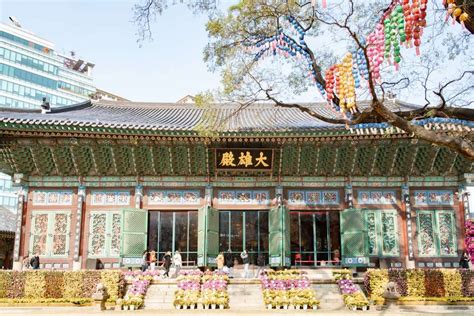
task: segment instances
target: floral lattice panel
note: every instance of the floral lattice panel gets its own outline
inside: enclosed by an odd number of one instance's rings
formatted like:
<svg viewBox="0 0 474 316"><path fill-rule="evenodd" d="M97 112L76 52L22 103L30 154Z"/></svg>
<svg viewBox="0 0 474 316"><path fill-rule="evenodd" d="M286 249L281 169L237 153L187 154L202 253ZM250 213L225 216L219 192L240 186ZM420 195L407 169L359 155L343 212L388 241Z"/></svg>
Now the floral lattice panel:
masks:
<svg viewBox="0 0 474 316"><path fill-rule="evenodd" d="M95 211L90 213L89 257L116 257L120 255L121 231L121 214L113 211Z"/></svg>
<svg viewBox="0 0 474 316"><path fill-rule="evenodd" d="M418 213L418 220L419 225L418 229L419 241L418 246L420 255L429 256L436 255L436 249L434 231L434 217L432 213L423 213Z"/></svg>
<svg viewBox="0 0 474 316"><path fill-rule="evenodd" d="M382 234L382 251L384 255L398 255L399 253L398 231L397 226L397 214L394 212L381 212Z"/></svg>
<svg viewBox="0 0 474 316"><path fill-rule="evenodd" d="M66 255L68 251L68 247L67 242L68 242L69 226L69 215L64 213L55 213L54 216L54 224L53 229L54 231L52 245L52 255Z"/></svg>
<svg viewBox="0 0 474 316"><path fill-rule="evenodd" d="M106 236L107 214L105 213L92 213L90 219L90 228L91 234L89 235L90 241L89 250L89 254L93 256L100 256L105 254L106 244L105 240Z"/></svg>
<svg viewBox="0 0 474 316"><path fill-rule="evenodd" d="M456 245L456 241L454 214L450 212L441 212L437 214L438 216L439 237L440 247L440 254L446 256L455 256L457 248Z"/></svg>
<svg viewBox="0 0 474 316"><path fill-rule="evenodd" d="M121 214L112 214L111 240L110 255L114 256L118 256L120 254L121 232Z"/></svg>

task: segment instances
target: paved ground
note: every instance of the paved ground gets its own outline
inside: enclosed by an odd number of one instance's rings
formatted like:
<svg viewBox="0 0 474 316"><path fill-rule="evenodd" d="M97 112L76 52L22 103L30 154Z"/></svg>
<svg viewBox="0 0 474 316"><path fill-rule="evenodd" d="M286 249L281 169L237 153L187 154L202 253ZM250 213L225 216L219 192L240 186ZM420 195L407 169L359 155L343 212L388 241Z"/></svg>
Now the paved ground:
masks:
<svg viewBox="0 0 474 316"><path fill-rule="evenodd" d="M263 316L268 315L289 316L313 314L314 315L339 315L343 316L352 315L426 315L474 315L474 309L467 306L456 306L438 307L425 306L418 307L414 310L393 310L377 311L373 310L364 312L362 311L351 311L347 310L337 311L331 311L319 310L315 311L275 310L227 310L223 311L219 310L152 310L126 311L109 311L99 312L90 307L75 308L61 307L47 307L9 308L0 308L0 316L37 315L53 316L72 315L104 315L102 316L117 315L123 316L128 315L147 315L200 316L214 315L237 316Z"/></svg>

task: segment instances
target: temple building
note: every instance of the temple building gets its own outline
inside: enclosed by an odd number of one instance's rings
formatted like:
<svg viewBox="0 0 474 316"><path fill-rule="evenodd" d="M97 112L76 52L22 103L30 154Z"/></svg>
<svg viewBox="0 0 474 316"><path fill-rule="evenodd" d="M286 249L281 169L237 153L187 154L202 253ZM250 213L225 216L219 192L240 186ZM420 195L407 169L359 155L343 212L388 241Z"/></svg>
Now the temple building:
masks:
<svg viewBox="0 0 474 316"><path fill-rule="evenodd" d="M239 109L239 105L218 104L203 108L190 102L170 103L146 103L100 100L54 108L48 113L31 110L0 110L0 171L13 176L14 184L20 187L17 204L18 212L13 258L15 268L26 255L39 254L43 268L76 269L90 267L91 262L100 259L107 268L138 266L143 250L156 250L161 258L165 252L180 250L186 266L214 266L217 253L230 251L237 256L246 248L254 263L258 254L263 254L270 266L301 266L316 267L339 266L382 267L457 267L464 245L465 221L469 219L469 192L474 185L474 163L455 152L417 139L399 129L378 123L348 127L322 122L294 108L278 108L268 104L257 104ZM417 121L418 125L444 133L473 136L474 123L460 120L433 118ZM397 101L386 101L386 105L396 111L411 111L415 106ZM313 110L326 116L335 115L322 104L306 104Z"/></svg>

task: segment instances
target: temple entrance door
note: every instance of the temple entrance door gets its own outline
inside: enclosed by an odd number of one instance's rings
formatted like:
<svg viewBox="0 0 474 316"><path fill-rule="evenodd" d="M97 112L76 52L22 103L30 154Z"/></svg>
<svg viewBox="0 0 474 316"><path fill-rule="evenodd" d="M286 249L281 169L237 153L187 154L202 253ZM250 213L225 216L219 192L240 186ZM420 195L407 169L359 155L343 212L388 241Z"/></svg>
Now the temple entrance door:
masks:
<svg viewBox="0 0 474 316"><path fill-rule="evenodd" d="M290 226L292 263L297 266L322 266L339 265L340 253L340 245L339 212L335 211L315 212L305 212L295 211L290 213Z"/></svg>
<svg viewBox="0 0 474 316"><path fill-rule="evenodd" d="M180 251L183 263L183 266L195 266L197 262L198 226L198 211L170 211L149 211L149 227L148 250L153 250L157 252L159 261L163 259L165 252L170 251L174 254L178 250Z"/></svg>
<svg viewBox="0 0 474 316"><path fill-rule="evenodd" d="M198 210L198 252L197 265L201 267L206 266L216 266L216 260L219 250L219 212L210 206L205 206Z"/></svg>
<svg viewBox="0 0 474 316"><path fill-rule="evenodd" d="M235 258L241 262L240 254L245 248L249 255L250 264L256 264L256 259L260 253L265 257L265 261L268 262L269 236L268 216L269 212L265 211L219 211L219 251L226 253L230 250Z"/></svg>
<svg viewBox="0 0 474 316"><path fill-rule="evenodd" d="M369 262L369 248L366 216L365 211L358 209L344 209L340 214L341 240L341 245L342 263L346 266L367 266Z"/></svg>
<svg viewBox="0 0 474 316"><path fill-rule="evenodd" d="M120 255L122 259L122 264L126 266L140 266L143 252L147 246L148 211L141 209L123 209L121 219L122 236L121 241L121 250Z"/></svg>
<svg viewBox="0 0 474 316"><path fill-rule="evenodd" d="M282 205L271 209L269 213L269 235L270 241L269 245L270 253L270 266L274 267L291 266L290 237L290 221L288 209Z"/></svg>

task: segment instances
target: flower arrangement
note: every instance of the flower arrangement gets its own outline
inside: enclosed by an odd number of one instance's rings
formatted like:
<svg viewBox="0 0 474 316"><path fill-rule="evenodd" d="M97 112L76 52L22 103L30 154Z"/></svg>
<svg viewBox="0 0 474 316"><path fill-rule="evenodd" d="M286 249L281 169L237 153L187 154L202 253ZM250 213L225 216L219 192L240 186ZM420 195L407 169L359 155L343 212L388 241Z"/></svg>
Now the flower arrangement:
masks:
<svg viewBox="0 0 474 316"><path fill-rule="evenodd" d="M450 301L451 298L466 297L472 297L472 293L469 289L469 285L474 278L474 274L472 271L460 269L390 269L386 270L382 269L369 269L366 274L366 280L365 285L371 300L379 304L383 304L384 300L382 295L388 282L393 282L397 284L397 287L402 299L407 301L424 300L439 301L439 299Z"/></svg>
<svg viewBox="0 0 474 316"><path fill-rule="evenodd" d="M340 279L338 282L339 288L342 294L344 295L349 294L353 294L360 290L357 287L353 282L352 279Z"/></svg>
<svg viewBox="0 0 474 316"><path fill-rule="evenodd" d="M201 290L201 303L204 308L211 306L215 308L218 305L220 309L229 308L229 297L227 291L227 285L229 280L228 275L220 271L217 271L212 274L206 273L201 278L202 283Z"/></svg>
<svg viewBox="0 0 474 316"><path fill-rule="evenodd" d="M364 310L368 310L369 302L365 296L360 290L353 282L351 274L349 270L345 271L335 271L333 275L339 287L340 291L343 296L343 300L345 305L350 309L355 310L361 308Z"/></svg>
<svg viewBox="0 0 474 316"><path fill-rule="evenodd" d="M290 308L299 309L305 309L310 308L317 309L319 302L315 297L314 291L310 288L311 284L309 279L304 272L296 270L286 270L282 271L269 271L260 278L263 294L264 302L267 308L286 309Z"/></svg>
<svg viewBox="0 0 474 316"><path fill-rule="evenodd" d="M130 276L133 272L133 279L132 284L128 289L126 294L120 304L116 304L120 309L122 305L126 309L130 308L131 310L138 309L143 306L145 296L148 288L155 274L145 274L145 272L134 272L129 271L125 277L130 281Z"/></svg>
<svg viewBox="0 0 474 316"><path fill-rule="evenodd" d="M472 220L467 220L465 226L465 242L466 250L470 256L471 260L471 263L474 263L474 221Z"/></svg>
<svg viewBox="0 0 474 316"><path fill-rule="evenodd" d="M337 270L332 270L332 275L336 282L340 280L341 279L348 279L352 275L352 271L351 271L347 269L335 269Z"/></svg>
<svg viewBox="0 0 474 316"><path fill-rule="evenodd" d="M175 293L174 305L176 309L187 308L196 309L200 303L203 308L214 308L218 307L222 309L229 307L229 297L227 291L228 277L225 273L219 272L207 272L203 274L202 272L193 270L180 273L178 280L178 289Z"/></svg>
<svg viewBox="0 0 474 316"><path fill-rule="evenodd" d="M136 279L152 281L155 280L159 280L161 274L159 270L149 270L143 271L139 270L135 270L133 271L128 271L124 273L124 277L126 281L131 282Z"/></svg>

